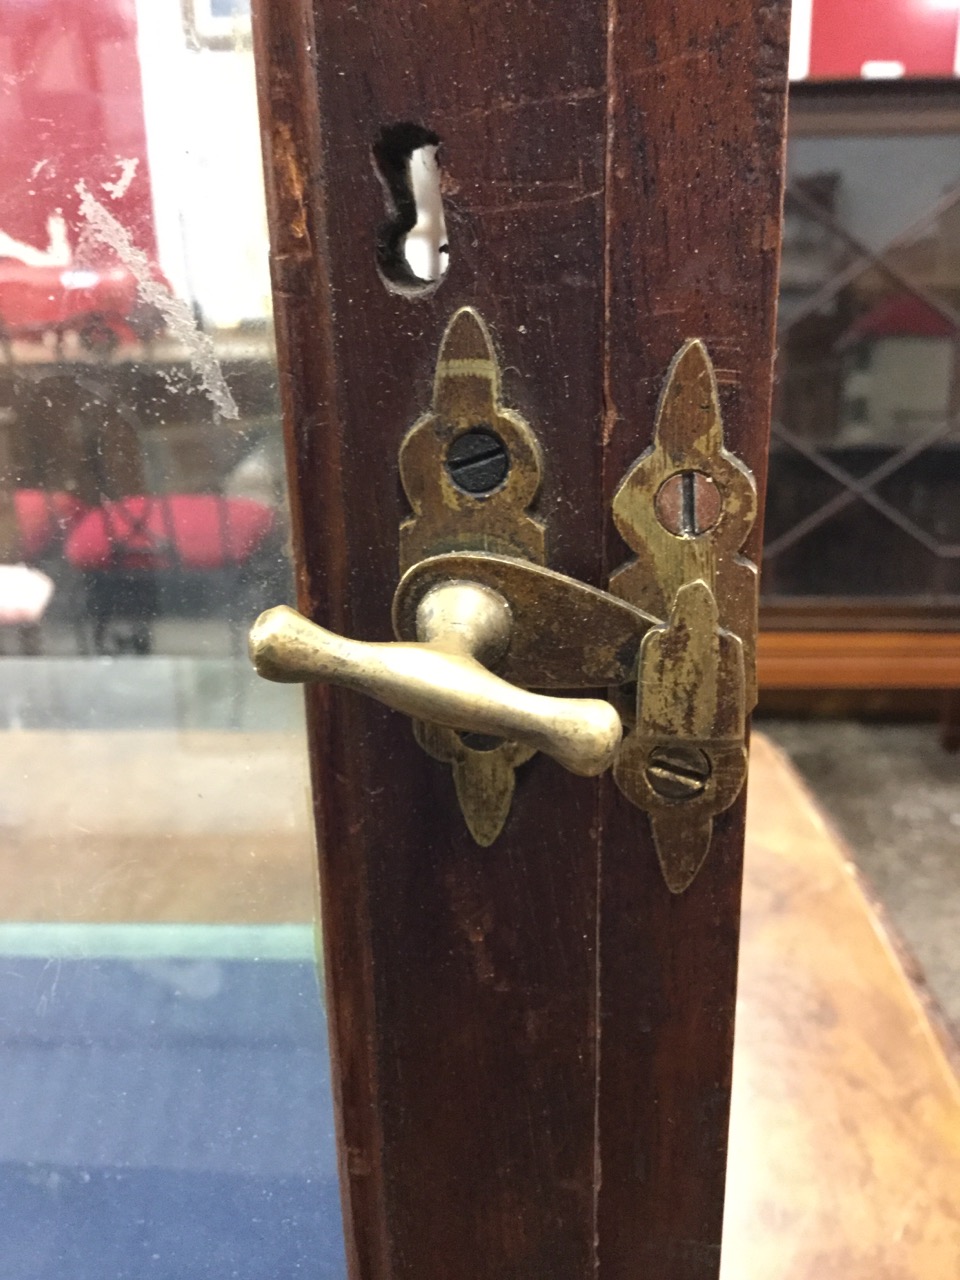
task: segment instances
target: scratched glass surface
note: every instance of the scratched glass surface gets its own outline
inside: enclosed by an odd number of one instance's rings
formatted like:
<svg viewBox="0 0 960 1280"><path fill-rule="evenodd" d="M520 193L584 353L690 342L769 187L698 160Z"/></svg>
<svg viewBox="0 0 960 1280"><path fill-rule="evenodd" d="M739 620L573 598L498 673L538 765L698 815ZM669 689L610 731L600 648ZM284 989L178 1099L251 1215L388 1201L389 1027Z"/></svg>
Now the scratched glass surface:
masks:
<svg viewBox="0 0 960 1280"><path fill-rule="evenodd" d="M845 133L842 112L824 119L824 133L790 137L780 300L778 374L771 449L762 589L768 597L882 598L919 606L960 604L960 133L923 130L923 112L900 97L905 132Z"/></svg>
<svg viewBox="0 0 960 1280"><path fill-rule="evenodd" d="M300 691L258 681L245 658L245 631L260 608L293 598L248 2L230 0L0 0L0 759L0 1033L3 1087L0 1103L0 1272L11 1280L286 1276L339 1277L344 1271L325 1023L313 951L314 864Z"/></svg>

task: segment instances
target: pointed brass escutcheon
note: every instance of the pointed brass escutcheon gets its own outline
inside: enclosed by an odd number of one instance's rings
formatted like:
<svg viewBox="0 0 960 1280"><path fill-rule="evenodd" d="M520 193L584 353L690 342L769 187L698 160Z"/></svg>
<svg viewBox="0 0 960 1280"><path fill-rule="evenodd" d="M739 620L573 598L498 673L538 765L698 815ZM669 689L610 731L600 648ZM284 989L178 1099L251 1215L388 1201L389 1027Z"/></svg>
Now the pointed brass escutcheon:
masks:
<svg viewBox="0 0 960 1280"><path fill-rule="evenodd" d="M399 460L402 483L413 512L400 528L400 566L402 573L428 557L455 551L485 551L545 564L546 553L544 525L527 511L539 491L542 469L539 446L531 428L520 415L504 406L500 399L500 371L492 341L480 314L465 306L453 315L443 336L436 365L432 407L414 424L401 445ZM509 742L479 750L452 729L416 723L417 742L433 757L452 766L459 803L470 833L479 844L489 847L500 833L509 814L515 783L515 769L535 753L527 747ZM492 457L494 483L471 490L458 482L451 451L466 438L476 443L477 471L485 464L484 454L498 455L503 477L496 474L497 455Z"/></svg>
<svg viewBox="0 0 960 1280"><path fill-rule="evenodd" d="M410 430L401 444L399 459L401 481L414 513L400 529L400 559L402 572L428 556L456 550L487 551L545 563L545 535L542 523L527 512L540 488L542 462L538 442L526 420L500 403L500 370L489 333L478 312L466 306L455 312L443 336L436 366L432 407ZM470 492L457 483L450 466L450 448L469 435L502 446L506 464L504 479L486 491Z"/></svg>
<svg viewBox="0 0 960 1280"><path fill-rule="evenodd" d="M515 769L536 754L532 749L518 743L503 743L488 750L481 750L468 746L457 732L436 725L416 722L415 731L418 744L435 759L451 765L457 797L468 829L475 842L483 848L492 845L502 831L510 812L515 786Z"/></svg>
<svg viewBox="0 0 960 1280"><path fill-rule="evenodd" d="M614 773L623 794L649 813L660 864L670 892L681 893L692 884L709 850L714 817L734 802L746 777L745 716L756 700L755 645L757 610L757 569L741 552L757 515L757 492L751 472L725 446L716 378L708 352L700 339L686 341L670 366L658 406L653 444L626 475L612 501L615 524L636 558L610 575L610 592L667 621L647 634L641 648L636 708L622 708L625 718L635 715L635 725L623 744Z"/></svg>
<svg viewBox="0 0 960 1280"><path fill-rule="evenodd" d="M740 553L757 516L757 488L749 469L726 448L713 363L702 341L694 338L685 342L671 364L658 405L653 444L630 469L613 497L614 522L636 559L611 574L609 590L660 618L667 618L680 585L701 578L716 595L721 625L741 638L745 651L748 710L756 703L755 661L758 579L756 566ZM677 491L676 520L669 520L670 490Z"/></svg>

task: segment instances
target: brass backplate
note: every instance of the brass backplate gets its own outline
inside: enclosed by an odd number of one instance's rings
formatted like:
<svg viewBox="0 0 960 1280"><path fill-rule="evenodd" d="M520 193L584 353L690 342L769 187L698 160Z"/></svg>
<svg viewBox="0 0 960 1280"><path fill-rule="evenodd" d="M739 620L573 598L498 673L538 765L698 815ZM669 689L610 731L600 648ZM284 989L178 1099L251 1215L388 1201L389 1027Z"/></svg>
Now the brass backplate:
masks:
<svg viewBox="0 0 960 1280"><path fill-rule="evenodd" d="M755 644L757 610L757 569L741 552L757 514L757 490L751 473L725 446L715 373L705 345L697 338L686 342L672 361L658 405L653 444L628 472L613 499L615 525L636 558L611 575L610 591L665 622L648 632L642 642L635 705L621 708L633 725L623 744L613 773L624 795L649 813L661 869L670 892L681 893L692 884L710 848L714 816L733 804L746 778L745 717L756 701Z"/></svg>
<svg viewBox="0 0 960 1280"><path fill-rule="evenodd" d="M606 687L634 680L643 637L660 622L618 597L528 561L485 553L456 551L418 562L403 577L394 596L394 631L401 640L417 640L417 609L427 593L446 583L464 581L489 588L509 603L511 633L507 651L489 666L506 681L528 689L547 690Z"/></svg>
<svg viewBox="0 0 960 1280"><path fill-rule="evenodd" d="M453 315L443 336L437 360L432 407L413 426L402 443L399 458L402 483L413 512L400 528L400 569L404 573L420 561L449 551L488 552L544 564L546 554L544 525L528 512L541 483L542 458L535 434L523 418L500 402L500 369L487 327L476 310L464 306ZM479 845L490 846L500 833L509 813L515 784L515 769L535 753L515 743L476 743L450 729L417 723L414 728L420 745L432 756L452 766L458 799L469 830ZM488 465L494 483L471 488L458 482L453 457L466 443L496 455Z"/></svg>

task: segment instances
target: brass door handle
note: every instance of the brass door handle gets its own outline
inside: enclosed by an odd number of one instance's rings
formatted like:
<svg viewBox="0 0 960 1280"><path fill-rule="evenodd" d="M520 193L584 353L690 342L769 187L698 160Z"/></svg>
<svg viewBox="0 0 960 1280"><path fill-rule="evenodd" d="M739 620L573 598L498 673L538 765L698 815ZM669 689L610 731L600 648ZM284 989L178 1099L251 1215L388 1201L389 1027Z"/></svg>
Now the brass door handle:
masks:
<svg viewBox="0 0 960 1280"><path fill-rule="evenodd" d="M414 718L453 729L518 742L549 755L573 773L595 777L611 766L620 744L623 726L613 705L597 699L552 697L530 692L496 676L484 663L495 663L507 651L512 629L511 608L500 594L486 586L468 581L446 582L425 593L416 609L417 642L368 643L350 640L316 625L285 605L271 609L259 616L250 633L250 653L259 675L280 682L327 682L354 689Z"/></svg>
<svg viewBox="0 0 960 1280"><path fill-rule="evenodd" d="M465 306L450 319L438 356L432 407L412 426L399 448L400 475L413 513L400 524L401 578L392 603L396 643L374 644L345 640L282 606L260 616L251 633L251 656L260 675L279 682L326 681L359 690L414 718L417 741L429 755L451 766L462 813L477 844L488 846L499 836L509 815L515 769L539 749L579 775L595 776L612 764L614 780L626 799L647 811L666 884L672 893L684 893L696 877L711 844L714 818L732 805L746 777L746 715L755 702L756 567L743 553L757 512L757 488L747 468L726 448L715 372L704 343L690 338L676 354L661 392L651 445L632 464L612 499L614 521L632 556L610 574L608 592L547 568L544 526L530 511L541 478L542 456L531 426L500 400L500 371L491 337L477 313ZM528 691L576 688L607 689L612 701L548 696ZM470 733L493 739L479 744Z"/></svg>

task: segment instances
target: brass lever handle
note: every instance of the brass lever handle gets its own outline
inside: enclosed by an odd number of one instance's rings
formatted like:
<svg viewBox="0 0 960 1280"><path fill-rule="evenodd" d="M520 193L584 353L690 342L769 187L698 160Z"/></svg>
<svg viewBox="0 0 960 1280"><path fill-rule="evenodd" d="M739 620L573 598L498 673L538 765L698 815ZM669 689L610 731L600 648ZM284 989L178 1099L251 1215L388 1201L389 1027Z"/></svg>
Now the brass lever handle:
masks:
<svg viewBox="0 0 960 1280"><path fill-rule="evenodd" d="M602 773L613 762L623 733L618 713L610 703L595 699L558 698L532 693L500 679L483 664L497 661L509 644L511 627L510 608L497 591L462 580L438 586L424 596L417 610L418 643L371 643L349 640L324 629L284 605L268 610L257 619L250 633L250 652L255 668L262 677L281 682L325 681L357 690L417 719L456 729L517 741L550 755L573 773L590 776Z"/></svg>

